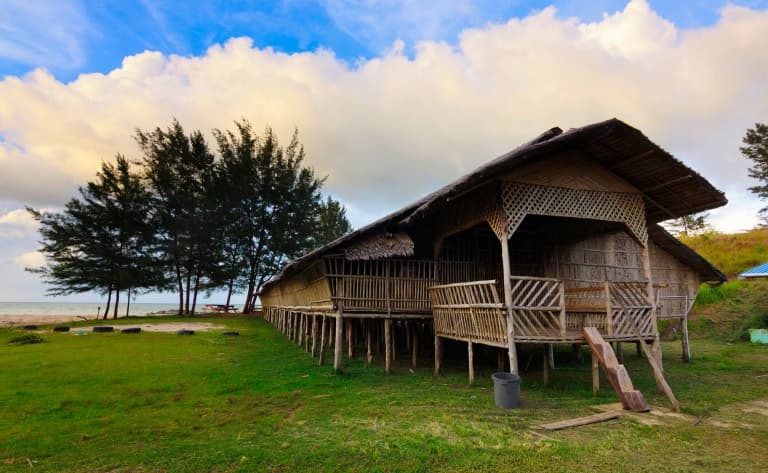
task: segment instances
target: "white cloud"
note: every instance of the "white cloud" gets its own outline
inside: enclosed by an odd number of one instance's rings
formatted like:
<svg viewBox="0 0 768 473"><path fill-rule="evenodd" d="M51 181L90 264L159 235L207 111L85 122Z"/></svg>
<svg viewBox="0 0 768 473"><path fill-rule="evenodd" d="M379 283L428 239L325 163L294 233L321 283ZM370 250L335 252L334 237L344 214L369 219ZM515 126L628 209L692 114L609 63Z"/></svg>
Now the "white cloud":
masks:
<svg viewBox="0 0 768 473"><path fill-rule="evenodd" d="M59 0L3 0L2 5L3 14L0 18L0 58L31 66L42 64L74 70L85 62L85 53L82 38L83 33L91 28L85 15L80 1L72 0L64 2Z"/></svg>
<svg viewBox="0 0 768 473"><path fill-rule="evenodd" d="M29 229L37 229L38 224L30 214L25 209L16 209L0 215L0 224L19 226Z"/></svg>
<svg viewBox="0 0 768 473"><path fill-rule="evenodd" d="M35 268L43 266L45 264L45 260L44 256L40 253L36 251L28 251L17 256L13 258L13 263L19 267L24 268Z"/></svg>
<svg viewBox="0 0 768 473"><path fill-rule="evenodd" d="M101 162L119 152L136 157L137 148L131 137L134 129L168 125L175 116L189 129L226 128L243 116L258 128L270 124L285 141L297 125L310 162L321 175L329 175L327 189L355 207L356 226L408 202L555 125L568 128L616 116L637 127L728 193L740 192L750 185L738 146L745 129L768 116L764 82L768 74L768 55L764 54L764 40L768 35L768 13L727 5L717 25L694 30L679 29L653 12L643 0L634 0L624 10L593 23L560 18L552 7L524 18L463 31L456 46L426 41L417 44L411 60L396 46L378 57L349 66L328 51L288 55L254 47L248 39L235 39L198 57L165 56L152 51L125 58L121 67L107 74L86 74L65 85L43 70L0 81L0 135L0 199L43 205L59 205L74 193L75 185L93 177Z"/></svg>

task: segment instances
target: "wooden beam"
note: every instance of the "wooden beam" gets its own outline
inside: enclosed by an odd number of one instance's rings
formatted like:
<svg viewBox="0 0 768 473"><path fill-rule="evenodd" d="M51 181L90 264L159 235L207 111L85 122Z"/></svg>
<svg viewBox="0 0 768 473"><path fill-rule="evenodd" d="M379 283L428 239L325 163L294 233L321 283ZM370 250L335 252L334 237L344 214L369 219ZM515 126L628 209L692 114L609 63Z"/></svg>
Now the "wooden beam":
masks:
<svg viewBox="0 0 768 473"><path fill-rule="evenodd" d="M583 417L566 420L548 424L541 425L540 427L546 430L552 431L602 422L615 419L621 416L619 412L605 412Z"/></svg>

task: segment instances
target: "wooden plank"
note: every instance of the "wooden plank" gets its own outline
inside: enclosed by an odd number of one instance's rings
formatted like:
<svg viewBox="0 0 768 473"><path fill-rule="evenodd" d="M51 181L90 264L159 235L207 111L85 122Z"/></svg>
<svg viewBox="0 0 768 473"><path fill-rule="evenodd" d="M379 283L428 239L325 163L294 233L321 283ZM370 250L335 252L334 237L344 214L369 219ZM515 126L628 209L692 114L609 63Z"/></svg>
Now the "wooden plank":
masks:
<svg viewBox="0 0 768 473"><path fill-rule="evenodd" d="M560 430L568 428L592 424L606 421L616 419L621 416L619 412L605 412L583 417L566 420L548 424L544 424L539 427L551 431Z"/></svg>

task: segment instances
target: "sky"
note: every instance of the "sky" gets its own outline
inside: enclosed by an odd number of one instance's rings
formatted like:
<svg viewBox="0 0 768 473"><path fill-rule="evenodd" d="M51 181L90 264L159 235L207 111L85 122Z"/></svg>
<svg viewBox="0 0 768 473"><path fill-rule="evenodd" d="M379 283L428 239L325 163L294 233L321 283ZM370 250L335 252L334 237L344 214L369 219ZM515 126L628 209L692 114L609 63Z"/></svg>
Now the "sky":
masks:
<svg viewBox="0 0 768 473"><path fill-rule="evenodd" d="M345 204L356 228L407 204L552 127L570 128L617 117L637 128L726 193L730 204L709 214L715 229L730 232L754 228L762 203L749 193L748 161L737 151L744 133L757 122L768 122L768 53L768 0L741 1L565 0L561 1L445 0L441 1L389 0L180 1L176 0L0 0L0 207L0 301L46 301L44 284L22 268L41 265L36 227L23 206L56 211L116 153L139 158L133 132L166 126L176 117L187 130L227 129L244 117L260 130L270 125L285 142L296 127L307 152L307 162L327 179L324 190ZM173 301L173 294L140 296L143 302ZM78 295L69 300L97 301L96 295Z"/></svg>

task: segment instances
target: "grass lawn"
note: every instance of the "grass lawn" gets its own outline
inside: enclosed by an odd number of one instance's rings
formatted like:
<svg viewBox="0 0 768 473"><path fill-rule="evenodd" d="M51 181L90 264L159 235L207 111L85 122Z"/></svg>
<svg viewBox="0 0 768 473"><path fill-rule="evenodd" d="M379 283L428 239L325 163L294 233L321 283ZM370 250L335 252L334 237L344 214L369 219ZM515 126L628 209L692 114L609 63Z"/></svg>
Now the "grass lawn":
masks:
<svg viewBox="0 0 768 473"><path fill-rule="evenodd" d="M41 334L46 343L17 346L6 343L22 331L0 329L0 471L158 472L163 471L566 471L765 471L768 464L768 347L703 339L692 340L693 360L689 365L679 362L679 343L664 344L666 376L688 416L629 415L614 421L540 435L536 425L595 413L591 406L618 401L605 382L598 398L592 397L589 355L579 364L567 349L556 353L557 367L548 388L541 385L540 361L535 360L523 375L522 407L511 411L495 409L490 375L496 360L492 353L478 368L476 385L468 386L463 359L447 360L444 376L433 378L431 358L425 355L416 371L397 364L395 374L384 377L380 360L369 368L360 360L347 361L343 375L335 375L260 319L230 318L203 319L241 332L239 337L223 337L220 330L185 337L167 333ZM625 362L635 384L653 405L669 406L663 395L656 394L648 362L635 358L633 345L626 346Z"/></svg>

